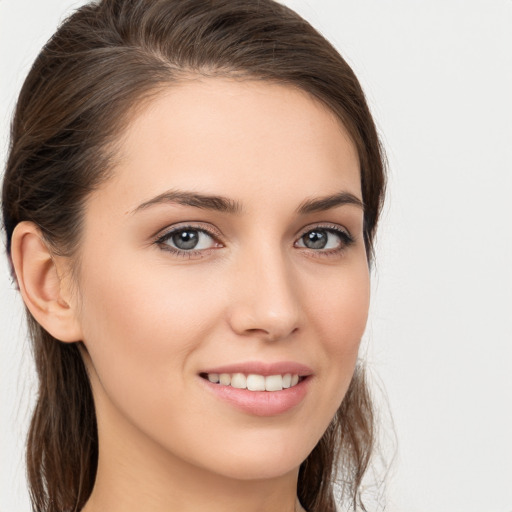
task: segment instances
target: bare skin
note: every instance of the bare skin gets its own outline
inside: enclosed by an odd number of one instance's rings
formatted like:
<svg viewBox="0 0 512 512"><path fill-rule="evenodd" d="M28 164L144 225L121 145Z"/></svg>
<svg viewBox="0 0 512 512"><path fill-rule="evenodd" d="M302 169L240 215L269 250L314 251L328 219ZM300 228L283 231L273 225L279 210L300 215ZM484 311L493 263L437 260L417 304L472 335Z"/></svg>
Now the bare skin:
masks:
<svg viewBox="0 0 512 512"><path fill-rule="evenodd" d="M121 136L118 163L112 178L88 198L76 283L71 281L58 257L41 264L45 250L34 226L24 223L16 229L13 251L21 276L20 287L33 314L56 337L68 342L83 340L97 410L100 454L96 484L84 512L199 512L294 512L298 469L323 434L345 394L353 373L369 306L369 278L363 234L359 161L353 144L341 124L324 106L299 90L267 83L211 78L170 87L139 112ZM301 400L284 411L265 415L251 413L218 397L205 376L209 369L225 365L295 362L310 368ZM221 208L204 201L204 196L221 196L226 202ZM42 295L53 307L38 308ZM310 206L313 201L328 197L331 202ZM198 241L192 248L189 234Z"/></svg>

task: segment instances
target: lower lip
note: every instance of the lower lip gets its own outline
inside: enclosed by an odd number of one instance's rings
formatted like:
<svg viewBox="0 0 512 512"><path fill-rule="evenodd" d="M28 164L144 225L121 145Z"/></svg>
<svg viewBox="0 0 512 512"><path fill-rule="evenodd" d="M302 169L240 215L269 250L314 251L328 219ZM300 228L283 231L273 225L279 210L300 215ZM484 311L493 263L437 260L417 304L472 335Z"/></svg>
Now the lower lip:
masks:
<svg viewBox="0 0 512 512"><path fill-rule="evenodd" d="M296 386L278 391L250 391L246 389L239 389L229 386L212 383L207 380L200 377L206 387L219 398L242 411L257 416L273 416L282 414L299 405L305 397L309 385L310 377L301 380Z"/></svg>

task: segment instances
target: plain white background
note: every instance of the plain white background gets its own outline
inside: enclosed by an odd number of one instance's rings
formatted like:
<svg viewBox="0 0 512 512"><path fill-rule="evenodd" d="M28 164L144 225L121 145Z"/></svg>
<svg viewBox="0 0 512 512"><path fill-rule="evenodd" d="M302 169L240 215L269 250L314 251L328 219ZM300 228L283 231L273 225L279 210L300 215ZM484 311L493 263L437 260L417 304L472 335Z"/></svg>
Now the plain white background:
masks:
<svg viewBox="0 0 512 512"><path fill-rule="evenodd" d="M366 91L390 161L389 191L378 245L377 264L373 277L373 304L365 341L369 367L386 389L399 447L387 484L387 510L394 512L512 512L512 23L512 0L289 0L285 3L296 9L335 44L354 69ZM9 278L5 257L0 265L0 512L29 511L25 486L22 448L33 391L34 378L23 326L21 303ZM69 10L83 2L67 0L0 0L0 158L3 168L8 142L8 124L18 90L37 52ZM392 451L392 435L388 429L383 442L386 453ZM382 420L389 430L390 419Z"/></svg>

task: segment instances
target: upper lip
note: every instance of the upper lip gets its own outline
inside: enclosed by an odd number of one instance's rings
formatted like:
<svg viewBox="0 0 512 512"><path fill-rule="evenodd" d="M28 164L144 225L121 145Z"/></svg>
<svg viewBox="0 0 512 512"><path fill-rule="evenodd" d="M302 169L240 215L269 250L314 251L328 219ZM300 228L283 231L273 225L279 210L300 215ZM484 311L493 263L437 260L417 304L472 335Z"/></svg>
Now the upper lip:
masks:
<svg viewBox="0 0 512 512"><path fill-rule="evenodd" d="M223 373L232 374L236 373L251 374L256 374L266 376L274 375L295 374L302 376L308 376L313 374L313 370L308 366L300 363L289 361L270 362L254 361L249 361L245 362L236 363L208 368L199 373L205 373L209 374L214 373L220 374Z"/></svg>

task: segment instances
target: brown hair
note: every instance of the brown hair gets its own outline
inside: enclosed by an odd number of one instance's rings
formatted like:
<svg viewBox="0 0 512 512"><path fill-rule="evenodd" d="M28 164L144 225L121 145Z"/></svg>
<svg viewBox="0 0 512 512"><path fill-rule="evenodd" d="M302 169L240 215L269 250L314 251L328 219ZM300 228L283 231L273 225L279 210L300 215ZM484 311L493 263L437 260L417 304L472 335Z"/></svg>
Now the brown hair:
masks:
<svg viewBox="0 0 512 512"><path fill-rule="evenodd" d="M155 92L187 75L228 76L277 82L303 89L329 107L347 128L357 148L361 166L361 182L364 205L364 236L369 262L372 258L374 236L383 198L385 181L383 157L376 130L362 91L354 73L340 55L317 31L290 9L271 0L104 0L81 7L63 23L37 57L20 93L12 126L10 151L3 185L2 206L8 253L14 227L21 221L33 221L56 253L71 257L79 246L84 202L90 193L108 178L116 139L136 105ZM27 313L39 381L39 391L28 437L27 452L28 476L34 510L47 512L78 511L84 506L92 490L97 467L98 443L93 398L78 344L60 343L47 332ZM324 436L299 469L298 497L309 512L335 512L333 484L338 468L344 498L351 507L362 506L359 488L371 454L374 436L372 408L362 367L357 367L347 394Z"/></svg>

